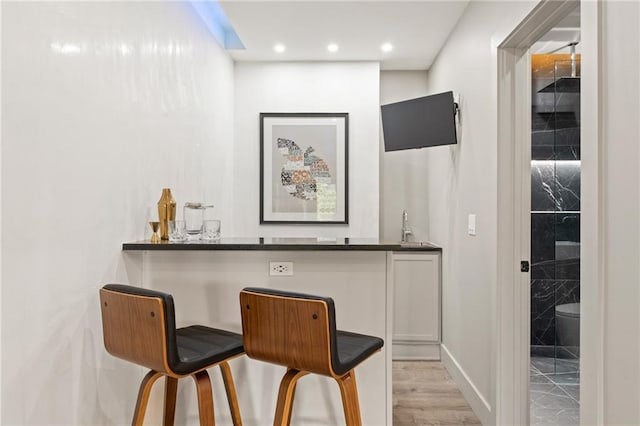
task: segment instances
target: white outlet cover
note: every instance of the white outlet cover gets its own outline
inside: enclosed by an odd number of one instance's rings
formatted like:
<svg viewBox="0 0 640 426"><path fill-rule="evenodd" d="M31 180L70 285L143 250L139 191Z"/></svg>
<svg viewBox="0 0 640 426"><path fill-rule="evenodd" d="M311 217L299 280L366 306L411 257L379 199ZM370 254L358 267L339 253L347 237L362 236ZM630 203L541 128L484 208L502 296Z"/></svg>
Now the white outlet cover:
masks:
<svg viewBox="0 0 640 426"><path fill-rule="evenodd" d="M293 262L269 262L269 276L293 276Z"/></svg>

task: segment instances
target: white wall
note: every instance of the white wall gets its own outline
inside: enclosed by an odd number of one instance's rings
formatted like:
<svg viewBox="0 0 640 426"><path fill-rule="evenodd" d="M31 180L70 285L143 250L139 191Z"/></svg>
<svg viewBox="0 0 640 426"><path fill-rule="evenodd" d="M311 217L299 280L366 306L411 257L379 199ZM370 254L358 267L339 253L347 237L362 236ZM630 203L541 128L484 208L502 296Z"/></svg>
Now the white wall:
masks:
<svg viewBox="0 0 640 426"><path fill-rule="evenodd" d="M623 425L640 424L640 287L640 227L639 223L640 201L640 150L638 144L640 137L640 5L636 2L610 2L601 3L601 75L600 108L602 112L601 146L597 157L584 157L584 166L591 179L599 159L601 200L600 206L592 205L591 218L600 213L603 238L596 241L604 259L593 259L604 262L602 281L604 290L590 307L600 303L604 310L603 323L589 323L595 327L602 326L603 346L595 349L602 352L603 365L591 364L594 368L603 367L603 425ZM594 201L588 189L583 189L583 198L588 197L588 203ZM583 229L583 234L592 241L593 233ZM594 277L589 276L586 285L596 284ZM590 360L597 359L598 353L590 354ZM595 408L585 407L590 412Z"/></svg>
<svg viewBox="0 0 640 426"><path fill-rule="evenodd" d="M383 135L381 130L381 186L380 237L385 240L392 241L397 241L401 239L402 210L407 209L409 217L409 223L414 234L412 238L417 241L428 240L429 236L428 227L428 195L426 191L427 170L426 163L427 149L399 151L385 153ZM428 95L428 75L426 71L382 71L380 77L380 105L391 103ZM447 149L445 148L429 148L433 149Z"/></svg>
<svg viewBox="0 0 640 426"><path fill-rule="evenodd" d="M434 93L449 90L460 95L460 114L461 128L458 145L444 148L426 150L428 176L425 183L428 196L429 238L443 246L443 359L479 417L486 424L493 424L495 417L495 361L492 357L495 333L494 324L497 243L496 239L497 191L497 51L496 46L531 10L536 2L471 2L429 71L429 91ZM477 236L467 236L467 219L469 214L477 214Z"/></svg>
<svg viewBox="0 0 640 426"><path fill-rule="evenodd" d="M124 424L129 423L142 370L107 355L103 347L97 288L108 281L139 282L139 266L121 254L121 243L149 236L147 221L157 216L156 203L163 187L170 186L180 204L189 198L219 201L229 196L231 182L233 91L233 63L208 33L188 3L115 2L23 3L2 2L2 270L2 424ZM222 203L217 213L227 221L231 205Z"/></svg>
<svg viewBox="0 0 640 426"><path fill-rule="evenodd" d="M2 210L3 212L2 204L2 149L2 121L1 117L3 117L2 110L3 102L0 102L0 422L2 418L2 343L2 279L3 275L2 268L2 263L3 259L2 252L2 245L3 235L1 223L2 223ZM2 45L3 35L0 28L0 48ZM4 99L2 92L2 84L0 84L0 99ZM0 24L2 21L2 12L3 8L0 5ZM0 70L2 70L2 55L0 51Z"/></svg>
<svg viewBox="0 0 640 426"><path fill-rule="evenodd" d="M235 71L235 96L234 185L233 210L235 215L231 224L231 231L234 236L246 237L265 236L312 236L378 238L379 216L379 64L375 62L337 62L333 63L237 63ZM349 112L349 225L309 226L259 225L259 116L260 112Z"/></svg>

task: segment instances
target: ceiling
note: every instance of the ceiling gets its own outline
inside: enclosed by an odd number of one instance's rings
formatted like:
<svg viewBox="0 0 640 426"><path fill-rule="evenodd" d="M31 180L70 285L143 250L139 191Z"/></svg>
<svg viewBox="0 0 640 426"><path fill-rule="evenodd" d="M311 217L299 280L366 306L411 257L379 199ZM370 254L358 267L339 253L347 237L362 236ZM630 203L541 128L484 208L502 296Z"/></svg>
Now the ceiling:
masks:
<svg viewBox="0 0 640 426"><path fill-rule="evenodd" d="M246 49L228 51L235 61L380 61L382 70L423 70L429 68L468 4L468 0L428 1L333 1L327 0L269 1L221 0L220 4ZM392 43L393 51L383 52L380 46L385 43ZM274 51L275 44L283 44L287 49L280 54ZM337 44L340 48L332 54L326 47L331 43Z"/></svg>

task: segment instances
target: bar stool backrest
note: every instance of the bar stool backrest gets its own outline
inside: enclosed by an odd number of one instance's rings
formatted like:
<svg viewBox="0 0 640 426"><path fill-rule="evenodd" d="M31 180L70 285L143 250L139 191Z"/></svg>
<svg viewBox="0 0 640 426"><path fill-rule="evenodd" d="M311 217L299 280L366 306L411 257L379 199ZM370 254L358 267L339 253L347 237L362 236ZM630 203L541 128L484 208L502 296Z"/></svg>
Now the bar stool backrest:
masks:
<svg viewBox="0 0 640 426"><path fill-rule="evenodd" d="M261 288L245 288L240 294L244 345L246 354L252 358L300 370L334 377L331 348L335 341L335 315L333 299L328 298Z"/></svg>
<svg viewBox="0 0 640 426"><path fill-rule="evenodd" d="M104 344L107 351L114 356L163 373L172 374L167 358L168 348L177 351L175 343L175 316L172 296L164 293L130 286L115 284L110 284L103 287L100 291Z"/></svg>

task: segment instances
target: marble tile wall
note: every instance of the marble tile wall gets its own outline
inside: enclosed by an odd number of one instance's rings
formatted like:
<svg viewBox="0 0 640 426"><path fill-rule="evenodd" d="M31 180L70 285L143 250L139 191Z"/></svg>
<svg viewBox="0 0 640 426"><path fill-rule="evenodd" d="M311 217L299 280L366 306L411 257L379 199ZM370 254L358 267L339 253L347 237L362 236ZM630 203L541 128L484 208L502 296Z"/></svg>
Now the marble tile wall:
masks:
<svg viewBox="0 0 640 426"><path fill-rule="evenodd" d="M531 284L531 345L555 345L556 340L555 329L555 306L568 303L575 303L580 301L580 280L558 279L532 279Z"/></svg>
<svg viewBox="0 0 640 426"><path fill-rule="evenodd" d="M552 212L571 211L580 211L580 161L531 160L531 208L533 212L540 211Z"/></svg>
<svg viewBox="0 0 640 426"><path fill-rule="evenodd" d="M566 92L554 93L554 77L558 77L558 64L551 55L533 56L532 104L531 225L531 344L539 348L556 344L555 306L580 301L579 251L580 245L580 109L579 80L570 81L570 86ZM562 63L560 68L564 71L569 68Z"/></svg>

